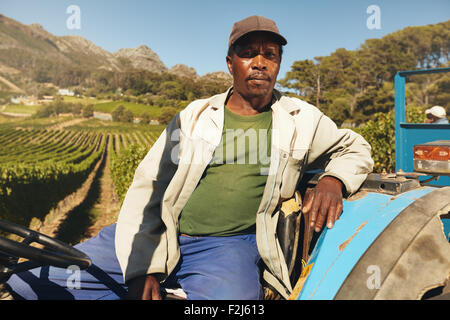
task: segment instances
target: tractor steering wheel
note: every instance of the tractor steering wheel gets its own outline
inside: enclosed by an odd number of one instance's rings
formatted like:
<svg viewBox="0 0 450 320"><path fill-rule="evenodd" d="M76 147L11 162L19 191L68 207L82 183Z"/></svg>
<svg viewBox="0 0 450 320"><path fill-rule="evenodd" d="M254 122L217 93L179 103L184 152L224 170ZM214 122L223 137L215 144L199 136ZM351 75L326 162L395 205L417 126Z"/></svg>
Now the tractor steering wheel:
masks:
<svg viewBox="0 0 450 320"><path fill-rule="evenodd" d="M63 242L17 224L0 219L0 231L5 231L19 236L25 238L20 242L11 240L4 237L0 236L0 254L7 257L8 264L7 269L3 271L4 276L9 275L13 273L25 271L34 267L45 265L49 265L62 268L66 268L73 265L77 266L81 269L86 269L92 264L91 260L86 254ZM19 257L28 259L34 263L16 263ZM44 245L44 249L33 247L29 245L34 242ZM0 279L2 271L0 265Z"/></svg>

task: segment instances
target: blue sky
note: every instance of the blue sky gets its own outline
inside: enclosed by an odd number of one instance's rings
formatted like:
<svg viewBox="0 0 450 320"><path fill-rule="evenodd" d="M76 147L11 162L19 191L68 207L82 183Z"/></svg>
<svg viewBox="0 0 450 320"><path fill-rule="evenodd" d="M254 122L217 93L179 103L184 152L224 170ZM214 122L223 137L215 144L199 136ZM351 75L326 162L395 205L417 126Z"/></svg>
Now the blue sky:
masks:
<svg viewBox="0 0 450 320"><path fill-rule="evenodd" d="M38 0L0 0L0 13L26 24L39 23L48 31L56 35L64 35L73 34L82 36L109 51L114 52L121 48L132 48L145 44L157 53L167 67L182 63L195 68L200 75L219 70L227 71L225 61L228 37L234 22L251 15L262 15L275 20L281 32L288 40L284 55L279 77L283 77L294 61L327 55L339 48L355 50L367 39L380 37L408 26L433 24L450 19L450 0L430 0L426 1L406 0L275 0L163 0L130 0L126 1L110 0ZM67 29L66 22L70 15L65 12L70 5L78 5L81 12L81 29ZM365 12L370 5L377 5L380 10L380 29L369 29L366 22L372 13Z"/></svg>

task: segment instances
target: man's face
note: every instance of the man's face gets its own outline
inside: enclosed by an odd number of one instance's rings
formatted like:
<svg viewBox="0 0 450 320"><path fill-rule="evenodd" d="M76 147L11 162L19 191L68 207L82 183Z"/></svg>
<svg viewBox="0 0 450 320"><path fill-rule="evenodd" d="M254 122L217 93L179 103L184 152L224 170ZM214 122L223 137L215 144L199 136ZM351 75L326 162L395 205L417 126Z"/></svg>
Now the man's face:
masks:
<svg viewBox="0 0 450 320"><path fill-rule="evenodd" d="M234 80L234 90L240 94L245 98L250 98L271 96L281 64L280 46L270 34L263 32L256 32L248 35L245 39L239 40L231 57L227 55L227 64L230 72Z"/></svg>

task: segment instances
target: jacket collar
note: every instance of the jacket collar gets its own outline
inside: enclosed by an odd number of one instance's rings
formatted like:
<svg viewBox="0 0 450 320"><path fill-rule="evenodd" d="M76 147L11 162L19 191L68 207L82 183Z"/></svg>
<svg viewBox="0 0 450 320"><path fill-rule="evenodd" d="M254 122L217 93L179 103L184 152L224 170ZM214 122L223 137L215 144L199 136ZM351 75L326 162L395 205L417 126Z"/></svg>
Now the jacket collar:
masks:
<svg viewBox="0 0 450 320"><path fill-rule="evenodd" d="M274 120L273 125L273 133L278 132L278 138L274 138L272 142L278 148L284 150L289 150L292 146L292 138L295 131L295 122L293 116L301 111L301 106L274 88L273 95L273 102L271 107L273 111L273 116ZM205 140L209 141L212 145L218 145L223 130L224 114L223 110L227 99L232 94L233 87L231 87L225 92L212 97L209 101L210 112L207 112L207 118L209 118L210 123L212 122L216 128L214 131L211 126L205 123L206 127L204 128L201 129L202 133L209 132L206 136L202 134ZM205 128L209 130L204 131Z"/></svg>
<svg viewBox="0 0 450 320"><path fill-rule="evenodd" d="M274 89L273 91L272 110L277 112L280 109L292 115L296 114L300 111L301 107L290 99L285 96L278 90ZM210 99L209 104L213 110L219 110L224 108L226 100L231 94L233 90L233 87L229 87L226 92L219 94L214 96Z"/></svg>
<svg viewBox="0 0 450 320"><path fill-rule="evenodd" d="M213 110L218 110L224 107L225 105L225 101L226 101L228 96L231 95L232 91L233 91L233 87L229 87L226 92L219 94L214 96L210 99L209 104Z"/></svg>

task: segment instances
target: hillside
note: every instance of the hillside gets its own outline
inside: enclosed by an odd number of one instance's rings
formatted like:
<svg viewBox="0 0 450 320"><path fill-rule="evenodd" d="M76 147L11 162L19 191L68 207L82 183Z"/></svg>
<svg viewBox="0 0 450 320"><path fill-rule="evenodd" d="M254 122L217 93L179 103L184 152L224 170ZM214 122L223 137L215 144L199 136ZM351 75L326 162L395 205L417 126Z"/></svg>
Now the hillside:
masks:
<svg viewBox="0 0 450 320"><path fill-rule="evenodd" d="M9 103L11 97L20 95L33 96L32 100L40 99L44 96L54 96L59 88L69 88L84 96L102 96L109 100L114 97L120 100L122 91L128 96L144 96L140 99L146 99L149 104L176 106L184 106L186 102L178 103L179 99L185 101L214 94L222 91L231 85L231 76L223 72L216 72L200 77L194 68L182 64L178 64L169 69L152 49L143 44L135 48L123 48L113 53L109 52L81 36L57 36L50 33L37 23L26 25L0 14L0 105Z"/></svg>
<svg viewBox="0 0 450 320"><path fill-rule="evenodd" d="M110 53L94 44L90 41L78 36L55 36L46 31L38 24L24 25L3 15L0 15L0 61L2 64L16 69L27 75L32 75L31 71L37 68L43 70L44 66L50 66L68 67L75 64L82 68L97 68L102 66L117 69L119 65L116 58Z"/></svg>
<svg viewBox="0 0 450 320"><path fill-rule="evenodd" d="M86 78L92 71L99 70L121 71L131 66L135 68L157 73L167 72L167 68L156 53L145 45L134 48L127 48L121 49L114 53L109 52L83 37L73 35L67 36L56 36L48 32L39 24L26 25L0 14L0 74L6 81L2 80L0 90L20 92L17 87L25 86L25 92L35 83L51 82L58 85L72 85L63 76L67 74L76 79L71 81L75 83L77 78ZM9 81L16 86L14 90L10 90L12 86L5 82Z"/></svg>
<svg viewBox="0 0 450 320"><path fill-rule="evenodd" d="M123 62L120 58L130 59L135 67L154 72L165 72L167 68L156 54L144 44L134 49L121 49L115 53L111 53L96 45L92 42L82 37L73 35L65 36L56 36L46 31L41 25L37 24L25 25L12 19L0 14L0 61L3 65L17 69L27 74L30 72L30 68L38 68L42 65L58 65L62 67L67 67L75 65L81 69L94 68L104 68L108 70L121 70ZM145 60L152 63L143 63Z"/></svg>

